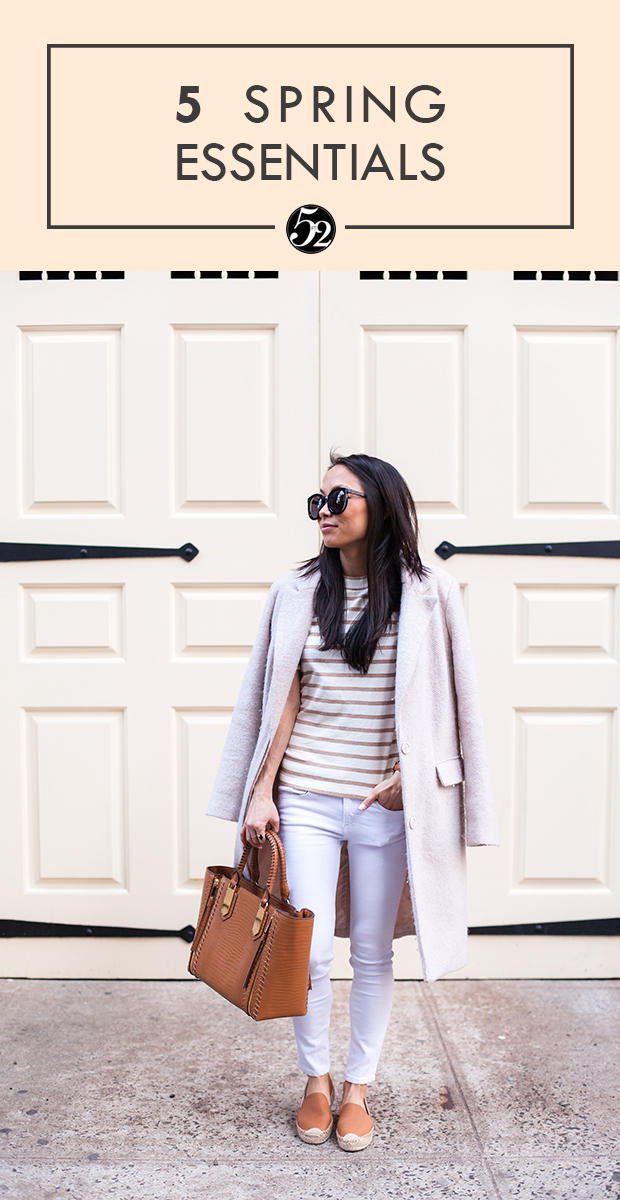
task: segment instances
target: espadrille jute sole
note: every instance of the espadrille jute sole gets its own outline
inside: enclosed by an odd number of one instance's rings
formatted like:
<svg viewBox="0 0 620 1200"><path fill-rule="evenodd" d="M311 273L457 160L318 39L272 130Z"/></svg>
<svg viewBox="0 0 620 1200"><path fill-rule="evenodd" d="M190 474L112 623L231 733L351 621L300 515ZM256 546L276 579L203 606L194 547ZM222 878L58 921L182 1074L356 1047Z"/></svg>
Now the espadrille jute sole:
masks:
<svg viewBox="0 0 620 1200"><path fill-rule="evenodd" d="M369 1146L373 1138L374 1128L366 1135L362 1136L358 1136L352 1133L348 1134L343 1137L337 1133L337 1139L339 1147L343 1150L351 1152L363 1150Z"/></svg>
<svg viewBox="0 0 620 1200"><path fill-rule="evenodd" d="M333 1118L329 1126L326 1130L315 1128L304 1130L296 1122L296 1127L297 1133L301 1140L310 1145L319 1145L324 1143L330 1138L333 1128Z"/></svg>

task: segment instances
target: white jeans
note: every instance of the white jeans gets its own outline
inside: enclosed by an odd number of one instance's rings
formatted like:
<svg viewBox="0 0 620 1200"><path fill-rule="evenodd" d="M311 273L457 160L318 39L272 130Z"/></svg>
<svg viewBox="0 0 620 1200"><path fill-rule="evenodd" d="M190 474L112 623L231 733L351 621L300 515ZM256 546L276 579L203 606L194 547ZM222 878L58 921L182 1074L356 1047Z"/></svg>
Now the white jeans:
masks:
<svg viewBox="0 0 620 1200"><path fill-rule="evenodd" d="M332 995L329 973L333 955L336 892L342 843L348 843L351 902L351 958L353 977L350 1000L351 1036L345 1079L360 1084L372 1082L387 1027L393 998L392 943L395 922L406 874L406 845L403 812L386 810L376 802L363 812L358 811L360 801L279 787L280 835L284 846L292 904L298 908L307 907L315 913L310 961L311 988L306 1016L293 1018L301 1071L315 1077L329 1071L329 1023Z"/></svg>

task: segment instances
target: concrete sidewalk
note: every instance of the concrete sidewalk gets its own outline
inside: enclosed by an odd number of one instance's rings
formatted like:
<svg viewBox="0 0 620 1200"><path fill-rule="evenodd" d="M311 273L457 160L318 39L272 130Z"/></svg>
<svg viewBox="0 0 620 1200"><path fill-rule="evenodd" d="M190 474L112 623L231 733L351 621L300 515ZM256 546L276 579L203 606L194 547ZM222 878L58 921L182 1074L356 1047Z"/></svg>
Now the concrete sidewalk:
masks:
<svg viewBox="0 0 620 1200"><path fill-rule="evenodd" d="M15 981L0 981L1 1022L3 1027L0 1195L8 1200L102 1200L194 1200L217 1196L219 1200L368 1200L372 1197L430 1200L441 1197L470 1197L479 1200L528 1200L539 1197L614 1200L620 1197L620 1102L619 1097L620 983L615 981L447 981L428 986L415 982L397 982L395 1005L377 1080L368 1093L377 1133L368 1151L345 1155L333 1140L321 1147L304 1146L294 1134L294 1115L302 1093L290 1020L256 1024L197 982ZM349 982L334 984L333 1075L340 1085L347 1037Z"/></svg>

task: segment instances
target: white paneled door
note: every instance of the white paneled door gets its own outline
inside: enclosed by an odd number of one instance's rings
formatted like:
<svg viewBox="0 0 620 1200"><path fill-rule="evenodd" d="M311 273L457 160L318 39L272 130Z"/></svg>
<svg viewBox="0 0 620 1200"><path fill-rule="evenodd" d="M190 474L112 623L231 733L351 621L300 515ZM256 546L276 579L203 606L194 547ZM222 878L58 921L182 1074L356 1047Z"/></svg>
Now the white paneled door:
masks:
<svg viewBox="0 0 620 1200"><path fill-rule="evenodd" d="M305 498L318 484L331 447L377 453L402 469L419 505L425 558L452 571L461 584L479 671L503 841L501 849L471 851L470 925L495 925L619 916L618 838L619 562L614 559L456 555L443 564L433 549L446 540L458 546L619 539L617 332L620 322L618 282L514 280L511 273L470 273L468 279L363 279L359 273L281 273L279 278L172 278L170 273L146 272L115 279L20 280L13 272L0 275L1 539L12 542L138 547L198 546L198 557L141 557L0 563L1 746L3 833L0 854L0 917L34 921L175 929L194 922L205 863L231 860L233 827L204 817L206 801L267 590L273 579L316 551L316 529L306 518ZM90 974L182 974L185 950L172 962L164 947L135 939L125 954L119 943L90 943ZM80 974L74 944L60 939L43 973Z"/></svg>
<svg viewBox="0 0 620 1200"><path fill-rule="evenodd" d="M457 546L564 542L620 539L618 480L618 332L620 308L619 283L589 280L514 280L511 273L470 273L468 279L361 279L358 274L321 275L322 455L335 445L346 452L358 447L393 461L408 479L418 505L425 558L442 566L433 549L445 540ZM618 637L620 562L614 559L454 555L444 565L460 581L478 665L502 835L500 851L471 850L469 924L480 926L615 917L620 913L620 817L617 752L620 682Z"/></svg>
<svg viewBox="0 0 620 1200"><path fill-rule="evenodd" d="M2 917L34 921L177 929L196 920L199 884L207 862L231 859L233 827L204 817L209 790L268 587L276 576L316 551L316 531L305 517L305 497L316 487L318 455L318 280L316 274L290 273L275 279L172 279L169 273L149 272L115 280L23 280L5 272L2 284L2 541L173 548L192 541L200 552L190 563L177 556L0 563L2 674ZM66 971L74 944L54 942L58 975ZM140 943L134 943L133 972L139 970Z"/></svg>

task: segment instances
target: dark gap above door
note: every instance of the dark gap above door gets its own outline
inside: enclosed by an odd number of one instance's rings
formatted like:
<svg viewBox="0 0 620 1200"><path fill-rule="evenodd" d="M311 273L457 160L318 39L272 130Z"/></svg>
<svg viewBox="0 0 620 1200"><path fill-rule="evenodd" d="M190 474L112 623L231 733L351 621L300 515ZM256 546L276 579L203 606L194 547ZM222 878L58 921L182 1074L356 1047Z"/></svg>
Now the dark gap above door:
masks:
<svg viewBox="0 0 620 1200"><path fill-rule="evenodd" d="M206 270L196 271L189 270L187 271L170 271L170 279L279 279L279 271L210 271Z"/></svg>
<svg viewBox="0 0 620 1200"><path fill-rule="evenodd" d="M590 282L599 281L618 281L618 271L607 270L603 271L513 271L513 280L518 281L586 281Z"/></svg>
<svg viewBox="0 0 620 1200"><path fill-rule="evenodd" d="M23 271L18 272L19 281L74 281L95 280L99 281L108 280L125 280L125 271L60 271L56 270L48 271Z"/></svg>
<svg viewBox="0 0 620 1200"><path fill-rule="evenodd" d="M361 281L376 280L399 280L408 281L431 280L468 280L468 271L396 271L359 271L359 277Z"/></svg>

